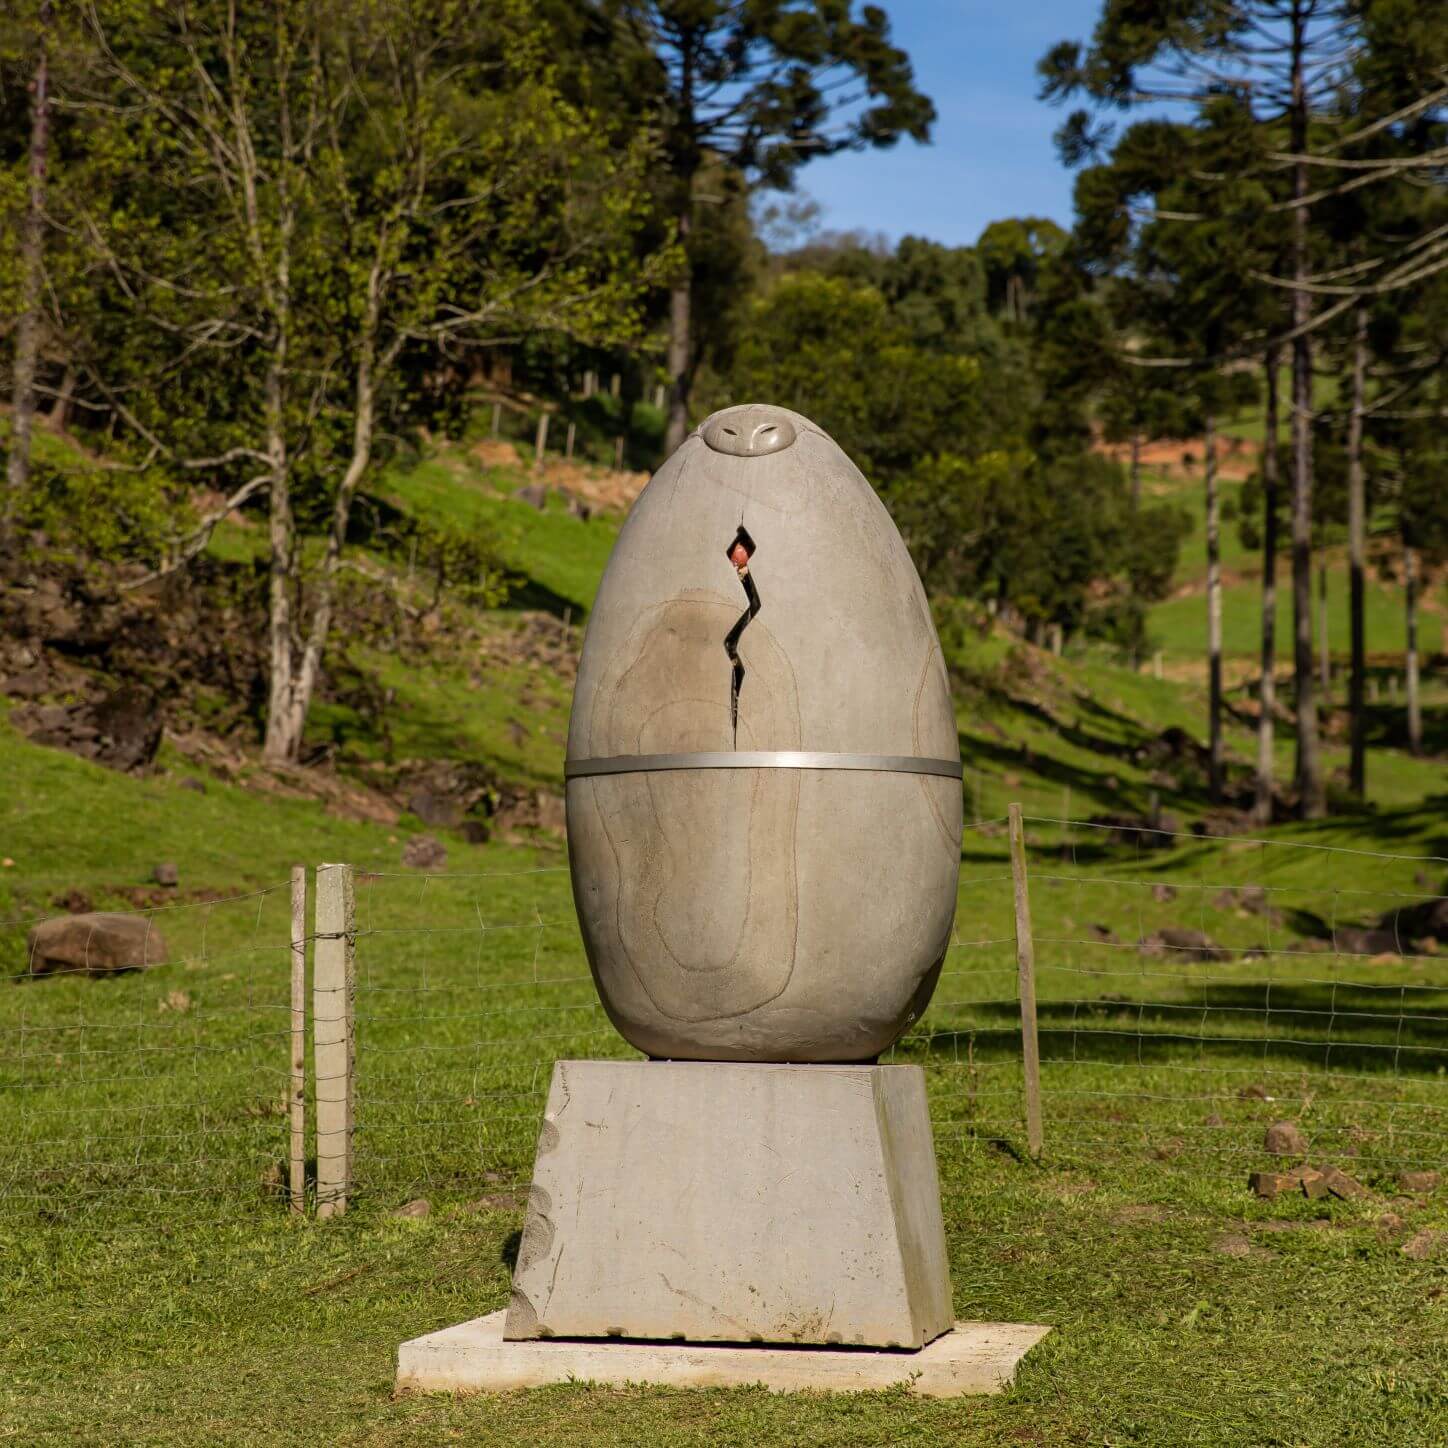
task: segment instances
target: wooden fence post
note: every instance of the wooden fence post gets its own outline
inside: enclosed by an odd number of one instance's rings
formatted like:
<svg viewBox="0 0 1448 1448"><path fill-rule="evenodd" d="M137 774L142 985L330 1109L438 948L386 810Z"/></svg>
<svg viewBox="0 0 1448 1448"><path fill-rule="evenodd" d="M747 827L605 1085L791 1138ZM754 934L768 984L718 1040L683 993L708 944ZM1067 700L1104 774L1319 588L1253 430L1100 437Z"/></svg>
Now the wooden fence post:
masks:
<svg viewBox="0 0 1448 1448"><path fill-rule="evenodd" d="M315 873L315 939L313 969L313 1024L317 1157L317 1216L324 1219L344 1214L351 1186L354 1069L353 1004L354 891L352 866L345 864L322 864Z"/></svg>
<svg viewBox="0 0 1448 1448"><path fill-rule="evenodd" d="M1033 1159L1039 1159L1043 1146L1043 1135L1040 1088L1040 1068L1034 968L1034 948L1030 912L1023 821L1020 803L1011 803L1008 810L1011 863L1014 892L1016 947L1022 1034L1024 1083L1028 1149Z"/></svg>
<svg viewBox="0 0 1448 1448"><path fill-rule="evenodd" d="M576 433L576 425L575 421L569 421L567 429L565 448L565 459L571 461L574 453Z"/></svg>
<svg viewBox="0 0 1448 1448"><path fill-rule="evenodd" d="M535 438L535 452L534 467L535 471L542 469L545 458L549 427L549 415L546 411L539 416Z"/></svg>
<svg viewBox="0 0 1448 1448"><path fill-rule="evenodd" d="M306 867L296 864L291 871L291 978L290 1009L291 1017L289 1107L290 1126L289 1191L290 1210L297 1215L305 1211L305 1155L306 941Z"/></svg>

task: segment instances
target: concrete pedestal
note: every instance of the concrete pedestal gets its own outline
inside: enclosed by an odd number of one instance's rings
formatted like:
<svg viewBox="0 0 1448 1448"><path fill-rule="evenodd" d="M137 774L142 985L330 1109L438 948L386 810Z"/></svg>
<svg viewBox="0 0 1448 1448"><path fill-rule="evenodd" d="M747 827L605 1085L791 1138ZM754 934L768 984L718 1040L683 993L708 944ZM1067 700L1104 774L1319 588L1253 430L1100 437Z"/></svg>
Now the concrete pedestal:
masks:
<svg viewBox="0 0 1448 1448"><path fill-rule="evenodd" d="M590 1381L612 1385L648 1383L680 1387L764 1386L777 1391L863 1391L903 1385L921 1396L946 1397L999 1392L1010 1384L1021 1358L1051 1330L1037 1325L961 1323L919 1351L557 1340L513 1342L503 1338L503 1310L401 1344L395 1385L399 1391L446 1392L508 1391L570 1381Z"/></svg>
<svg viewBox="0 0 1448 1448"><path fill-rule="evenodd" d="M952 1328L951 1292L923 1073L919 1067L564 1061L555 1064L503 1338L515 1341L542 1338L620 1338L692 1342L831 1344L918 1349Z"/></svg>

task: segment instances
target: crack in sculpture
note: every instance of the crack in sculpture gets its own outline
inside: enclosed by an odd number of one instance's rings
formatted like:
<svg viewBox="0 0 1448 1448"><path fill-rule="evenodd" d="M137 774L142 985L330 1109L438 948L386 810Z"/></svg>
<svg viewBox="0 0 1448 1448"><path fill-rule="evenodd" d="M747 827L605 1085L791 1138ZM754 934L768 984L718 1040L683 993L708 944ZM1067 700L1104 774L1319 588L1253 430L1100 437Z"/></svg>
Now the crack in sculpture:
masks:
<svg viewBox="0 0 1448 1448"><path fill-rule="evenodd" d="M731 688L731 722L734 747L737 748L738 710L739 695L746 673L744 665L738 654L738 645L745 629L761 609L761 600L748 566L756 547L753 540L741 524L727 551L730 562L734 565L748 600L746 608L724 639L724 649L732 665Z"/></svg>

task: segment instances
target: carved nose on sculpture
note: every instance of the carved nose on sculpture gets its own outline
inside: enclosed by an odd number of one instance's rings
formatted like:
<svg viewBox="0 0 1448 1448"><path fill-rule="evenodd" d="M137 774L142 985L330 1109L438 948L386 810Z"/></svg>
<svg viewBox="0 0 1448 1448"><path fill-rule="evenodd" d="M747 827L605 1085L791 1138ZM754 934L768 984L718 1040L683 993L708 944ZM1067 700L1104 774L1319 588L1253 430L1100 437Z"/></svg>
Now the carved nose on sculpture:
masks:
<svg viewBox="0 0 1448 1448"><path fill-rule="evenodd" d="M701 430L706 445L714 451L733 457L757 457L779 452L793 444L796 439L796 429L786 413L773 408L751 405L726 410L710 418Z"/></svg>

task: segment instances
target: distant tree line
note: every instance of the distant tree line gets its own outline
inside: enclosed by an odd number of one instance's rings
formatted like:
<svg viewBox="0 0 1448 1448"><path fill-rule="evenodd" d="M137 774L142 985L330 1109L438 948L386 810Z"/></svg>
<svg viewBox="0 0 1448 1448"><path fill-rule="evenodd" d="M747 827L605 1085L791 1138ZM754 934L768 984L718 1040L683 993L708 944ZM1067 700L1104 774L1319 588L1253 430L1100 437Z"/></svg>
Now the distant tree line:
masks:
<svg viewBox="0 0 1448 1448"><path fill-rule="evenodd" d="M186 567L234 508L266 516L267 675L264 752L295 762L335 620L359 494L408 431L455 425L479 375L507 375L544 398L566 394L580 369L621 371L663 394L658 436L667 451L712 407L753 397L797 407L830 431L887 499L933 592L976 600L1039 641L1083 632L1143 652L1148 608L1166 595L1192 518L1142 496L1140 447L1154 437L1205 437L1212 790L1223 787L1217 429L1249 400L1266 408L1268 441L1241 526L1263 550L1263 656L1258 808L1270 814L1277 539L1292 536L1299 803L1310 816L1323 806L1310 628L1312 561L1332 526L1346 529L1353 561L1354 786L1363 787L1362 599L1368 527L1391 516L1407 577L1444 552L1445 165L1448 27L1438 10L1374 0L1107 0L1089 44L1063 43L1041 63L1047 98L1085 97L1059 134L1064 158L1080 168L1073 230L1036 217L998 220L970 247L823 233L791 187L803 167L838 150L927 141L935 115L879 8L823 0L104 0L25 0L0 19L0 302L11 407L0 534L7 566L22 566L30 538L47 529L128 560L127 587ZM35 417L80 436L104 462L88 504L35 459ZM1174 109L1114 131L1111 113L1166 100ZM1104 456L1101 440L1126 446L1127 468Z"/></svg>
<svg viewBox="0 0 1448 1448"><path fill-rule="evenodd" d="M1380 0L1105 0L1089 42L1063 41L1039 65L1047 99L1084 98L1057 134L1063 158L1079 169L1073 242L1082 302L1074 317L1084 351L1103 358L1101 408L1118 436L1190 428L1206 437L1208 595L1213 790L1221 789L1221 634L1214 426L1260 378L1266 433L1248 533L1262 548L1262 660L1256 810L1265 821L1273 808L1272 747L1278 538L1290 533L1297 805L1309 819L1326 811L1312 638L1312 565L1332 523L1346 525L1351 581L1351 789L1365 793L1364 628L1366 539L1374 518L1397 534L1406 579L1410 748L1420 748L1415 572L1448 553L1448 481L1440 442L1448 412L1448 187L1448 8ZM1143 109L1152 114L1119 130L1112 117Z"/></svg>

